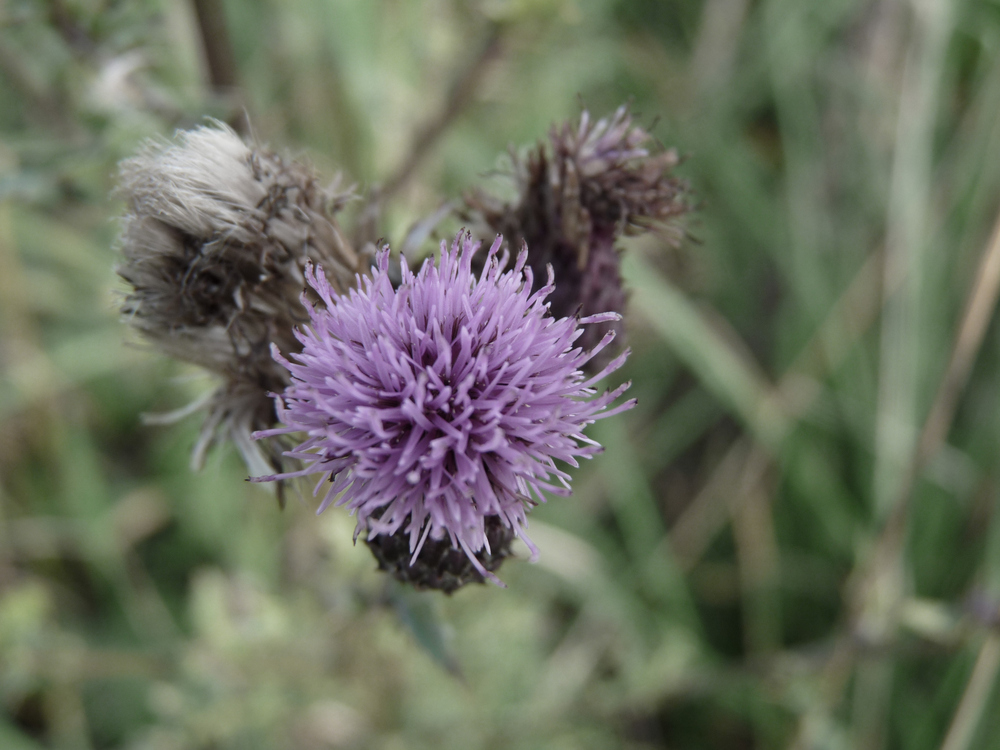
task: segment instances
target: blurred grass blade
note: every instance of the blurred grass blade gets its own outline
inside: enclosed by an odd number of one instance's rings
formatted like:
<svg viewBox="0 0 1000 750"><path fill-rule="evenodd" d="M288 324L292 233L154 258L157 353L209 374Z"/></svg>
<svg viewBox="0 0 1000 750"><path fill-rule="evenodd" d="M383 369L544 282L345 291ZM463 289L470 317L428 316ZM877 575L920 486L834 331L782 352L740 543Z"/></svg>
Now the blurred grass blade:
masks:
<svg viewBox="0 0 1000 750"><path fill-rule="evenodd" d="M946 0L931 2L917 3L916 26L910 39L900 92L886 228L885 306L881 330L875 452L874 499L878 515L885 518L906 480L907 464L917 442L919 397L925 354L933 345L927 326L928 312L939 280L930 274L929 242L934 161L934 128L938 115L939 90L952 23L952 4Z"/></svg>
<svg viewBox="0 0 1000 750"><path fill-rule="evenodd" d="M967 686L944 741L940 750L966 750L971 744L981 717L995 684L997 675L1000 670L1000 634L991 633L982 645Z"/></svg>
<svg viewBox="0 0 1000 750"><path fill-rule="evenodd" d="M426 592L417 592L404 587L393 580L388 585L387 596L401 622L430 657L446 671L457 678L462 679L462 673L456 656L448 645L444 627L440 619L434 595Z"/></svg>
<svg viewBox="0 0 1000 750"><path fill-rule="evenodd" d="M781 409L770 385L758 367L739 351L698 308L660 274L633 254L625 257L623 268L626 283L633 291L632 308L640 312L675 353L692 371L709 391L740 418L761 442L773 450L778 448L789 428L789 421Z"/></svg>
<svg viewBox="0 0 1000 750"><path fill-rule="evenodd" d="M605 458L599 465L609 491L611 506L624 539L624 545L636 569L637 581L641 581L648 595L666 604L677 619L688 628L696 629L699 623L696 607L676 559L669 547L659 498L647 480L621 420L606 420L595 433L606 447Z"/></svg>

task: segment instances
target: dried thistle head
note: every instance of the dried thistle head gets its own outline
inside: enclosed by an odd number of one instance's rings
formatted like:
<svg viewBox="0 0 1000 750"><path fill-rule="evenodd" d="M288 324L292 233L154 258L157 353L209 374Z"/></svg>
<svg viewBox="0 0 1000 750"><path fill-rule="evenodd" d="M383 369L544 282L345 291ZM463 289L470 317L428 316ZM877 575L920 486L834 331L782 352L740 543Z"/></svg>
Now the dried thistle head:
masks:
<svg viewBox="0 0 1000 750"><path fill-rule="evenodd" d="M594 122L585 110L577 124L565 123L551 130L548 143L540 143L523 157L512 153L518 197L510 204L478 190L466 196L466 217L506 237L517 245L526 242L536 284L545 277L545 267L552 264L557 286L550 299L554 316L578 315L586 316L605 311L624 312L625 298L619 273L619 258L615 243L623 234L636 235L656 228L678 240L683 234L676 221L690 210L687 183L671 174L679 159L674 150L651 152L652 136L643 128L634 124L627 106L622 106L610 117ZM590 347L610 328L621 334L621 321L590 327L580 345Z"/></svg>
<svg viewBox="0 0 1000 750"><path fill-rule="evenodd" d="M306 165L285 160L270 151L249 145L221 122L179 133L175 143L150 143L140 154L121 163L119 189L127 203L120 242L123 259L116 272L130 285L121 308L125 320L163 353L201 366L221 376L224 382L205 404L208 414L192 462L199 465L208 446L221 437L232 438L252 471L275 464L275 455L265 456L249 436L253 430L273 426L275 415L269 393L282 391L288 383L287 371L271 359L270 344L275 343L283 352L300 348L292 330L309 318L299 298L305 285L303 270L308 261L323 268L335 292L341 293L352 287L363 262L342 235L334 216L350 195L321 185L316 174Z"/></svg>

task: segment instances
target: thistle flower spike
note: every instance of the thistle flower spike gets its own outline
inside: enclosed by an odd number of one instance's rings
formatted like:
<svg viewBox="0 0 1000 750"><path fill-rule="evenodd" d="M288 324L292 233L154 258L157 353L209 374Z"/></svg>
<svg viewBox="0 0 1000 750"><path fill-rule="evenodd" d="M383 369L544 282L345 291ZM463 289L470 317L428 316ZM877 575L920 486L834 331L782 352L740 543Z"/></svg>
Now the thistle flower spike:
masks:
<svg viewBox="0 0 1000 750"><path fill-rule="evenodd" d="M311 322L295 332L302 351L274 358L290 372L291 383L275 403L281 427L254 433L257 439L302 432L303 442L284 455L303 461L302 470L253 478L259 482L318 474L314 495L322 495L318 513L333 505L344 506L357 516L356 537L364 531L376 557L405 580L425 548L433 547L435 560L459 551L471 567L469 580L488 579L503 586L492 571L509 552L510 539L520 537L538 555L525 533L529 508L552 495L570 495L570 476L556 462L573 466L603 450L582 432L593 422L634 406L634 400L612 407L629 384L598 395L582 369L595 352L574 346L585 325L617 319L615 312L583 319L551 317L546 297L553 291L551 268L546 283L535 291L526 249L521 249L511 269L500 237L492 244L479 277L471 269L478 246L468 234L460 234L450 248L443 242L438 264L428 259L415 274L403 261L398 289L389 280L388 248L380 251L372 276L341 297L332 292L322 269L307 267L306 279L323 304L305 303ZM421 584L449 590L463 584L437 570L441 585L421 579ZM623 365L627 351L604 369L601 378ZM399 536L407 538L405 560L399 561Z"/></svg>

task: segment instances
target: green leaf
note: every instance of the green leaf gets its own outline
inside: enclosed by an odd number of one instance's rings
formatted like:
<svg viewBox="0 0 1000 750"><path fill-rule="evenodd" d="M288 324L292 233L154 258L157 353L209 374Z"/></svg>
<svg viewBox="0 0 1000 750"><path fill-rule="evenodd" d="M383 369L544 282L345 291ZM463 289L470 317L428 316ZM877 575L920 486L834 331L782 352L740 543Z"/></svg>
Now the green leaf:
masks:
<svg viewBox="0 0 1000 750"><path fill-rule="evenodd" d="M449 673L462 680L462 674L457 658L449 644L445 625L441 621L437 604L432 593L412 591L392 580L387 591L388 598L401 622L430 657Z"/></svg>

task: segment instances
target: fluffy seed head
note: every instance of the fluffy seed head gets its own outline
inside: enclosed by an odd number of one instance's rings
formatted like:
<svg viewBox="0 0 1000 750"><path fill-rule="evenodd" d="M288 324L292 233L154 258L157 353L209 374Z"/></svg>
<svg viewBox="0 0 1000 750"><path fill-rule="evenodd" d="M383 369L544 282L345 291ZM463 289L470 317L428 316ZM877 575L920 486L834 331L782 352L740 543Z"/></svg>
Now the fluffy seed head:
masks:
<svg viewBox="0 0 1000 750"><path fill-rule="evenodd" d="M323 187L308 166L284 160L268 150L248 145L222 123L178 133L175 143L153 143L121 165L119 190L127 202L120 243L123 260L117 271L130 287L122 305L122 316L148 341L168 355L202 366L223 377L223 386L206 402L209 411L193 462L199 463L208 445L218 437L233 437L252 470L259 471L264 457L249 439L249 431L275 424L269 392L282 390L289 381L287 371L270 358L270 343L275 342L287 353L299 348L292 328L308 318L299 298L305 283L303 269L308 262L325 268L332 289L343 293L352 283L363 262L344 239L333 216L350 195Z"/></svg>
<svg viewBox="0 0 1000 750"><path fill-rule="evenodd" d="M565 123L551 130L548 145L540 143L523 157L512 153L518 197L510 204L477 190L466 197L468 217L507 237L511 243L526 243L529 250L528 262L538 284L548 264L554 268L556 287L550 300L554 316L625 310L625 297L619 273L619 258L615 243L622 234L638 234L656 227L678 238L682 234L674 222L689 210L686 184L671 174L679 159L675 151L650 152L651 135L633 122L627 107L623 106L610 117L594 122L585 110L578 123ZM622 334L621 322L615 321L590 328L581 343L594 345L609 328Z"/></svg>
<svg viewBox="0 0 1000 750"><path fill-rule="evenodd" d="M507 269L508 254L498 258L502 238L493 243L478 279L472 270L472 259L479 245L461 234L449 250L443 242L438 266L428 259L415 275L403 261L401 285L395 289L388 278L388 250L380 251L372 278L338 298L321 269L305 274L323 304L308 305L310 324L296 332L302 350L288 359L274 353L293 378L277 406L283 427L258 433L259 438L301 432L305 440L286 455L304 461L302 471L257 478L257 482L318 473L317 493L324 491L319 512L333 503L346 506L358 516L357 534L367 530L369 541L405 533L411 566L429 541L447 543L464 554L479 576L497 580L482 562L493 550L488 531L497 525L523 538L528 507L545 500L545 494L569 495L569 475L557 462L571 466L602 449L582 433L590 423L633 406L632 400L609 409L629 384L597 396L593 385L625 362L626 351L595 376L585 377L581 368L614 339L611 331L592 351L581 350L575 343L585 326L618 319L614 312L581 319L551 317L545 299L553 290L552 279L532 293L532 272L523 249L512 269Z"/></svg>

